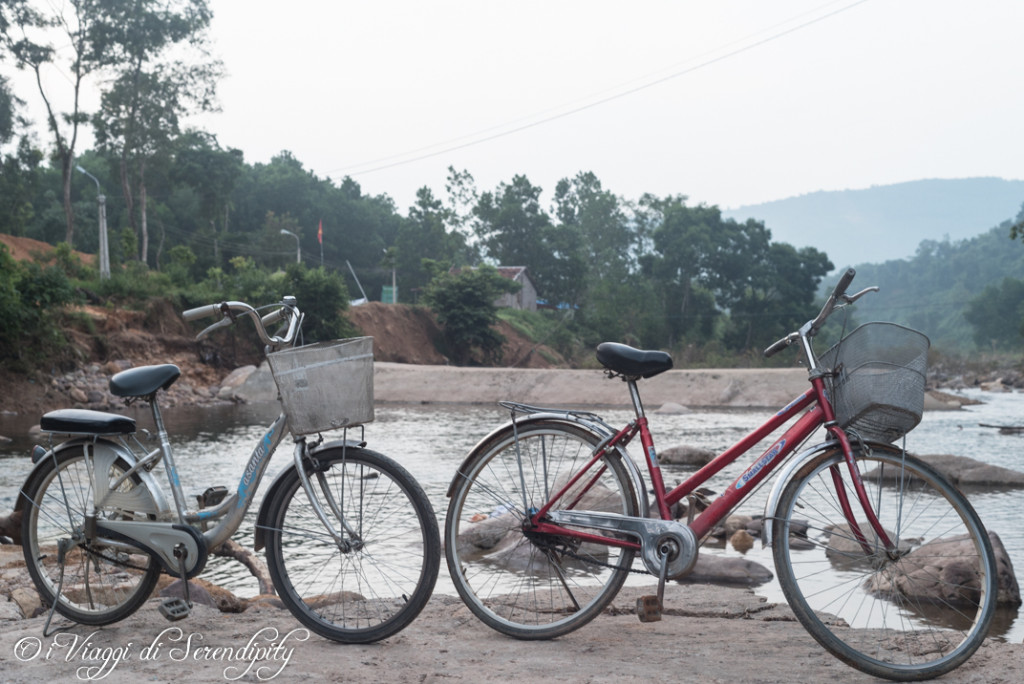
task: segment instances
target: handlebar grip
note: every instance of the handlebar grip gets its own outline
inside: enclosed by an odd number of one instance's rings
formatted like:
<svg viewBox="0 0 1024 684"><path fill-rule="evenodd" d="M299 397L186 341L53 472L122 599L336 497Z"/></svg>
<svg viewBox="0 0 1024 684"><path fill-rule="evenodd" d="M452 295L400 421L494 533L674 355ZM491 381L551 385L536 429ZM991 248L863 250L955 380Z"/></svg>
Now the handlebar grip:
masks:
<svg viewBox="0 0 1024 684"><path fill-rule="evenodd" d="M211 304L202 306L187 310L182 313L183 318L187 321L192 321L221 314L221 304Z"/></svg>
<svg viewBox="0 0 1024 684"><path fill-rule="evenodd" d="M277 322L284 319L287 311L285 307L282 307L269 313L261 318L261 324L266 328L268 328Z"/></svg>
<svg viewBox="0 0 1024 684"><path fill-rule="evenodd" d="M839 299L846 291L856 274L856 270L851 267L845 272L836 286L833 292L833 297Z"/></svg>
<svg viewBox="0 0 1024 684"><path fill-rule="evenodd" d="M781 351L791 345L793 341L793 335L788 336L778 340L764 350L763 355L766 359Z"/></svg>

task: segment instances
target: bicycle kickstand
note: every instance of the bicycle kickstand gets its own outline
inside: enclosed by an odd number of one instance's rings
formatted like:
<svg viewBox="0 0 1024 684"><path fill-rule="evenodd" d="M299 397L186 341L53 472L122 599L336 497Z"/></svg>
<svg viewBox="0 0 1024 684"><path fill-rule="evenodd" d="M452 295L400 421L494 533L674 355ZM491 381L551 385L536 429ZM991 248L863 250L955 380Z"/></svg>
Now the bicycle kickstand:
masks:
<svg viewBox="0 0 1024 684"><path fill-rule="evenodd" d="M664 589L666 580L669 557L667 550L662 549L660 554L661 556L661 565L657 593L656 595L645 595L637 598L637 613L638 617L641 622L654 622L662 620Z"/></svg>
<svg viewBox="0 0 1024 684"><path fill-rule="evenodd" d="M183 597L171 597L164 600L159 606L158 611L169 621L175 621L183 619L189 615L192 605L190 598L189 586L185 562L188 554L184 546L180 544L174 548L174 555L178 559L183 587Z"/></svg>

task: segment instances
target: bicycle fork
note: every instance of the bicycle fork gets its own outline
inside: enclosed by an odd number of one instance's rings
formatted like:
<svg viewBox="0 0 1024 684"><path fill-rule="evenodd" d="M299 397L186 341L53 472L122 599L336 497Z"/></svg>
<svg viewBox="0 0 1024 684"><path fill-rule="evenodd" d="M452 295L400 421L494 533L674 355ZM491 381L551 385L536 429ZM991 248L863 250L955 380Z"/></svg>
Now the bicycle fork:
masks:
<svg viewBox="0 0 1024 684"><path fill-rule="evenodd" d="M361 548L363 544L360 534L346 520L343 512L329 486L322 470L310 454L309 447L304 437L296 440L293 457L296 469L303 489L315 514L343 553ZM307 464L314 475L323 498L331 514L342 526L341 533L335 527L315 491L307 469ZM343 456L342 467L343 474L345 461ZM343 489L341 496L346 496ZM345 478L342 482L344 487ZM343 451L348 447L343 447Z"/></svg>

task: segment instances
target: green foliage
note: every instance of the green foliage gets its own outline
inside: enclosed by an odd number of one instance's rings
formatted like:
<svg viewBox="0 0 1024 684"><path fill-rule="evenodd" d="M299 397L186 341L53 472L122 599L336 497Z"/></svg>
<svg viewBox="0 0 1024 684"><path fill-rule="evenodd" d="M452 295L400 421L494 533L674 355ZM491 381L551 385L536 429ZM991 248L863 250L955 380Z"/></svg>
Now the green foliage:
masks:
<svg viewBox="0 0 1024 684"><path fill-rule="evenodd" d="M299 308L305 313L304 335L306 343L324 341L353 336L356 331L344 315L348 307L349 296L344 280L339 273L320 268L310 269L300 264L292 264L287 268L285 282L286 294L291 294L297 297Z"/></svg>
<svg viewBox="0 0 1024 684"><path fill-rule="evenodd" d="M16 113L17 100L10 91L7 78L0 74L0 144L5 144L13 137L15 129Z"/></svg>
<svg viewBox="0 0 1024 684"><path fill-rule="evenodd" d="M127 226L120 231L120 255L123 262L129 262L133 260L138 253L138 238L134 230Z"/></svg>
<svg viewBox="0 0 1024 684"><path fill-rule="evenodd" d="M37 215L37 197L42 186L42 179L45 173L40 166L43 159L43 153L33 145L29 137L21 137L15 152L0 154L0 232L18 236L29 236L30 231L34 229L39 219Z"/></svg>
<svg viewBox="0 0 1024 684"><path fill-rule="evenodd" d="M574 231L569 226L555 226L540 204L541 188L531 184L525 176L516 175L510 184L501 183L495 192L483 192L473 210L476 234L489 257L499 264L507 266L527 266L540 296L559 302L576 302L582 287L581 281L585 268Z"/></svg>
<svg viewBox="0 0 1024 684"><path fill-rule="evenodd" d="M354 329L344 315L348 307L348 292L343 279L338 273L321 268L311 269L301 264L291 263L285 271L270 272L257 266L249 257L234 257L228 269L211 268L207 278L198 286L183 293L188 307L228 300L243 301L257 307L279 302L284 296L296 296L298 306L305 316L303 333L306 343L353 336Z"/></svg>
<svg viewBox="0 0 1024 684"><path fill-rule="evenodd" d="M66 242L60 242L52 252L52 256L55 264L68 278L75 279L83 277L86 273L87 269L79 257Z"/></svg>
<svg viewBox="0 0 1024 684"><path fill-rule="evenodd" d="M389 270L393 268L402 273L400 296L401 301L415 301L415 295L425 287L431 278L423 260L441 261L459 266L466 266L467 243L464 235L453 228L449 230L457 221L451 209L445 207L440 200L436 199L427 187L417 190L417 203L409 209L409 218L401 224L397 234L395 247L389 251L384 267Z"/></svg>
<svg viewBox="0 0 1024 684"><path fill-rule="evenodd" d="M178 287L183 287L187 286L191 279L191 270L198 259L192 249L186 245L176 245L170 249L169 255L170 259L170 263L165 267L164 271L170 279L173 284Z"/></svg>
<svg viewBox="0 0 1024 684"><path fill-rule="evenodd" d="M973 351L981 339L981 349L989 349L991 337L984 333L978 338L978 331L964 315L988 286L1000 283L1005 278L1019 278L1024 269L1024 249L1008 241L1009 221L971 239L958 241L923 241L912 259L859 266L854 289L875 285L880 286L880 292L864 298L857 303L857 317L862 322L875 320L894 321L922 331L930 337L933 348L949 353ZM1014 316L1012 311L1004 310L1001 316Z"/></svg>
<svg viewBox="0 0 1024 684"><path fill-rule="evenodd" d="M43 360L66 344L58 323L63 306L76 300L75 290L62 269L57 266L43 267L34 262L18 262L13 259L4 245L0 244L0 319L5 323L0 329L0 364L21 370Z"/></svg>
<svg viewBox="0 0 1024 684"><path fill-rule="evenodd" d="M579 350L579 341L572 311L556 311L552 310L530 311L521 309L503 308L497 310L496 314L499 319L506 322L519 333L538 344L542 344L555 350L567 359L571 359Z"/></svg>
<svg viewBox="0 0 1024 684"><path fill-rule="evenodd" d="M518 291L519 285L501 276L494 267L483 266L476 269L464 269L457 273L436 271L424 294L424 300L433 310L442 327L446 354L456 365L465 365L474 362L495 363L501 360L501 346L505 338L492 327L498 320L494 302L502 293Z"/></svg>
<svg viewBox="0 0 1024 684"><path fill-rule="evenodd" d="M981 294L970 302L964 312L965 319L973 326L975 343L981 349L1018 351L1024 346L1024 280L1004 278L1001 283L988 285Z"/></svg>
<svg viewBox="0 0 1024 684"><path fill-rule="evenodd" d="M106 203L115 268L111 279L99 281L94 270L76 263L68 247L57 251L58 268L91 292L129 306L145 306L145 297L167 296L192 306L232 298L262 304L293 293L309 316L309 335L321 340L346 334L341 313L357 288L348 264L371 300L395 275L401 300L415 303L429 289L451 319L453 335L467 331L461 343L448 342L450 356L468 363L494 359L493 340L483 331L478 341L468 331L488 330L487 317L474 321L480 305L457 306L436 292L441 285L455 290L446 275L436 284L430 264L525 266L542 299L558 309L538 312L538 322L558 321L553 330L533 329L566 355L608 339L671 350L701 364L747 358L815 313L814 295L832 260L821 251L777 242L765 222L727 220L716 206L688 206L685 195L625 199L604 188L593 172L560 179L547 203L540 188L520 174L481 195L468 172L450 169L444 197L424 186L404 217L387 196L367 196L351 177L336 182L312 173L286 150L264 163L247 164L241 151L222 147L209 132L178 130L179 105L207 103L208 88L183 93L182 83L209 84L213 71L185 73L144 48L165 46L207 24L207 0L172 5L150 38L135 31L160 3L144 0L138 3L97 3L107 8L88 38L105 49L88 57L107 61L96 125L97 149L75 152L74 159L98 178ZM1024 250L1006 248L1006 232L1020 236L1022 215L985 245L926 241L915 259L878 266L863 268L855 285L881 284L884 293L861 300L858 319L874 319L873 306L888 305L882 317L923 329L938 346L1010 345L1011 337L981 331L962 312L1004 276L1020 277ZM0 82L0 135L8 143L0 164L0 231L56 243L66 236L60 149L52 167L28 139L18 139L17 94ZM76 172L70 188L78 249L97 249L96 187ZM147 189L149 247L142 246L140 191ZM295 267L296 242L281 229L299 236L303 267ZM174 15L183 7L194 6L199 14L191 18ZM475 293L489 307L491 298ZM323 243L316 236L322 221Z"/></svg>

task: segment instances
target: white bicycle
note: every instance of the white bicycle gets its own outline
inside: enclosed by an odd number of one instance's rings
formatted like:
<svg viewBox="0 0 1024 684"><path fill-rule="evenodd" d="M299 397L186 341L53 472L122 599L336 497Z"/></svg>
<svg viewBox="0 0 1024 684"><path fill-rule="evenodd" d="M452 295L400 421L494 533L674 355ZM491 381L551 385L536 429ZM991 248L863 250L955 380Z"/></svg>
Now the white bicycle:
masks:
<svg viewBox="0 0 1024 684"><path fill-rule="evenodd" d="M271 483L255 521L255 548L266 548L269 572L282 601L301 623L325 638L347 643L368 643L391 636L406 627L424 608L436 582L440 559L440 539L434 511L418 482L397 462L365 447L365 441L349 439L347 428L372 419L372 339L362 338L293 348L303 320L294 297L286 297L263 316L249 304L231 301L185 311L187 321L220 315L220 320L199 333L199 339L244 317L251 320L267 351L285 408L255 446L234 491L212 486L190 506L184 495L156 396L179 378L179 367L169 364L133 368L112 376L110 391L127 402L144 401L150 405L159 446L149 449L139 439L134 418L120 414L76 409L55 410L41 417L41 429L65 440L33 451L34 466L20 494L22 544L28 570L44 602L73 622L102 626L128 617L149 598L162 571L179 578L193 578L203 570L210 552L238 531L276 448L289 432L294 436L293 463ZM159 610L172 621L189 615L187 583L184 598L164 599ZM168 500L152 471L162 462L172 496ZM346 427L343 438L325 441L320 432ZM279 323L277 334L267 332Z"/></svg>

